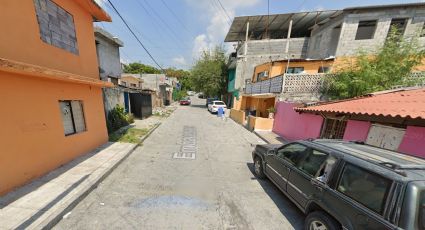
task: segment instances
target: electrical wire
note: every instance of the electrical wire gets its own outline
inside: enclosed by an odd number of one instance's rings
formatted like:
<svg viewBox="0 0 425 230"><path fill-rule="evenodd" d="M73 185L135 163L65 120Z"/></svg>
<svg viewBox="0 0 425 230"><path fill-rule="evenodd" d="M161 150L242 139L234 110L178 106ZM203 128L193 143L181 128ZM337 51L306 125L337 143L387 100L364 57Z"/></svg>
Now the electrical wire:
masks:
<svg viewBox="0 0 425 230"><path fill-rule="evenodd" d="M192 33L189 29L180 19L177 15L168 5L164 0L161 0L162 4L167 8L180 24L190 33Z"/></svg>
<svg viewBox="0 0 425 230"><path fill-rule="evenodd" d="M134 32L123 17L122 16L116 8L111 1L112 0L107 0L112 7L113 9L117 14L131 33L142 47L146 52L148 55L157 66L161 69L164 74L165 72L165 71L162 67L157 61L151 54L145 46Z"/></svg>
<svg viewBox="0 0 425 230"><path fill-rule="evenodd" d="M227 11L222 4L220 0L217 0L217 1L219 4L221 8L227 17L231 25L232 19L229 15Z"/></svg>

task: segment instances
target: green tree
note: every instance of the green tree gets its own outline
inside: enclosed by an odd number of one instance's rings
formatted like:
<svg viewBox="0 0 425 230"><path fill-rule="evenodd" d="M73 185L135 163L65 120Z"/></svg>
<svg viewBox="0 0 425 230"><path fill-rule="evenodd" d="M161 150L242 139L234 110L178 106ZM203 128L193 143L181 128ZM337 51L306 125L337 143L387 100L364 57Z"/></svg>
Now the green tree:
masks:
<svg viewBox="0 0 425 230"><path fill-rule="evenodd" d="M226 60L225 52L223 46L217 46L213 49L208 51L204 51L191 70L191 76L190 80L192 84L194 90L201 92L208 96L217 96L221 95L225 92L227 71Z"/></svg>
<svg viewBox="0 0 425 230"><path fill-rule="evenodd" d="M143 73L150 74L160 74L161 72L160 70L152 66L143 64L141 63L136 62L132 63L127 64L129 65L124 65L124 73L139 74Z"/></svg>
<svg viewBox="0 0 425 230"><path fill-rule="evenodd" d="M382 47L378 49L376 55L371 55L364 51L359 51L354 64L346 64L350 67L337 71L334 75L328 75L325 79L323 93L332 99L341 99L350 98L378 91L390 89L394 86L401 85L407 85L415 83L408 78L414 67L421 63L425 53L418 45L417 41L413 38L403 38L398 32L396 28L392 28L388 36L386 41Z"/></svg>
<svg viewBox="0 0 425 230"><path fill-rule="evenodd" d="M182 90L186 91L188 90L192 90L192 83L190 77L190 72L185 70L173 68L170 68L166 69L166 75L170 77L175 77L178 79L182 86Z"/></svg>

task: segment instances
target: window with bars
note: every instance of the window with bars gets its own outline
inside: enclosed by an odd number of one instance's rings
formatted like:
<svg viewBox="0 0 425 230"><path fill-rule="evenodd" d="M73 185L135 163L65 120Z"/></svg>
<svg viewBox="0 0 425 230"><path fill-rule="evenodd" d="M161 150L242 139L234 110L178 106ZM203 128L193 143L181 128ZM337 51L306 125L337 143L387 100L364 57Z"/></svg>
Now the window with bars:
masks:
<svg viewBox="0 0 425 230"><path fill-rule="evenodd" d="M322 133L322 138L329 139L343 139L344 133L346 128L347 122L346 120L328 119L326 119L324 129Z"/></svg>
<svg viewBox="0 0 425 230"><path fill-rule="evenodd" d="M62 100L64 101L59 101L62 117L63 124L64 128L64 132L65 136L66 136L86 131L86 126L85 122L83 106L82 101L76 100Z"/></svg>

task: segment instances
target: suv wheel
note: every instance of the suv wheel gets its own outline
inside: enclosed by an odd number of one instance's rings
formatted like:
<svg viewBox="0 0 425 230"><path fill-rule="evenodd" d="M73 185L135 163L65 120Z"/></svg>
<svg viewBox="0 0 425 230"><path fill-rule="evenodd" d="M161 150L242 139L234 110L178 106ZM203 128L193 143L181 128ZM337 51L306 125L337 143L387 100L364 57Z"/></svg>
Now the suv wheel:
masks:
<svg viewBox="0 0 425 230"><path fill-rule="evenodd" d="M254 171L257 177L264 180L265 176L263 169L263 165L262 161L260 157L255 157L254 162Z"/></svg>
<svg viewBox="0 0 425 230"><path fill-rule="evenodd" d="M340 225L331 217L325 213L320 211L315 211L317 212L313 212L308 215L305 221L305 230L335 230L340 229Z"/></svg>

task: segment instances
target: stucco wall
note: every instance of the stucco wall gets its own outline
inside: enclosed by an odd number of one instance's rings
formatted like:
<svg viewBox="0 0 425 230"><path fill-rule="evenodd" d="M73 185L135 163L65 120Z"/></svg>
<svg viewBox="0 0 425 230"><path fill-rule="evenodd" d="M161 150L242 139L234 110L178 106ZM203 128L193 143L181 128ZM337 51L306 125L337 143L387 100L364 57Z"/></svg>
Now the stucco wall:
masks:
<svg viewBox="0 0 425 230"><path fill-rule="evenodd" d="M367 121L348 120L343 139L345 140L349 140L366 141L371 123Z"/></svg>
<svg viewBox="0 0 425 230"><path fill-rule="evenodd" d="M113 87L115 88L104 88L103 91L103 97L105 110L106 114L113 109L118 105L119 105L124 108L125 107L124 102L124 91L118 87Z"/></svg>
<svg viewBox="0 0 425 230"><path fill-rule="evenodd" d="M425 158L425 127L408 126L406 130L405 134L401 143L398 150L401 152L411 155L417 156L423 158Z"/></svg>
<svg viewBox="0 0 425 230"><path fill-rule="evenodd" d="M8 36L0 36L0 56L4 58L37 65L80 75L97 79L99 78L98 64L97 61L92 16L79 5L76 1L62 0L55 0L53 1L73 16L75 26L78 51L78 55L49 44L41 40L40 35L40 31L35 10L35 6L32 0L21 1L11 0L2 0L0 3L0 28L2 28L2 34Z"/></svg>
<svg viewBox="0 0 425 230"><path fill-rule="evenodd" d="M0 97L4 99L0 107L0 118L2 125L0 132L1 147L0 156L0 195L37 177L42 175L82 154L89 152L108 140L104 111L101 88L80 84L74 84L57 81L43 80L28 76L0 72ZM64 136L64 130L59 103L59 100L82 100L87 131L69 136Z"/></svg>
<svg viewBox="0 0 425 230"><path fill-rule="evenodd" d="M299 114L292 109L298 105L294 103L278 102L276 104L276 111L274 123L273 131L281 136L286 139L290 140L294 140L312 138L318 138L320 135L321 127L323 122L323 118L319 115L307 114Z"/></svg>
<svg viewBox="0 0 425 230"><path fill-rule="evenodd" d="M245 112L240 110L232 109L230 111L230 118L234 120L236 122L240 124L244 124L245 122Z"/></svg>

